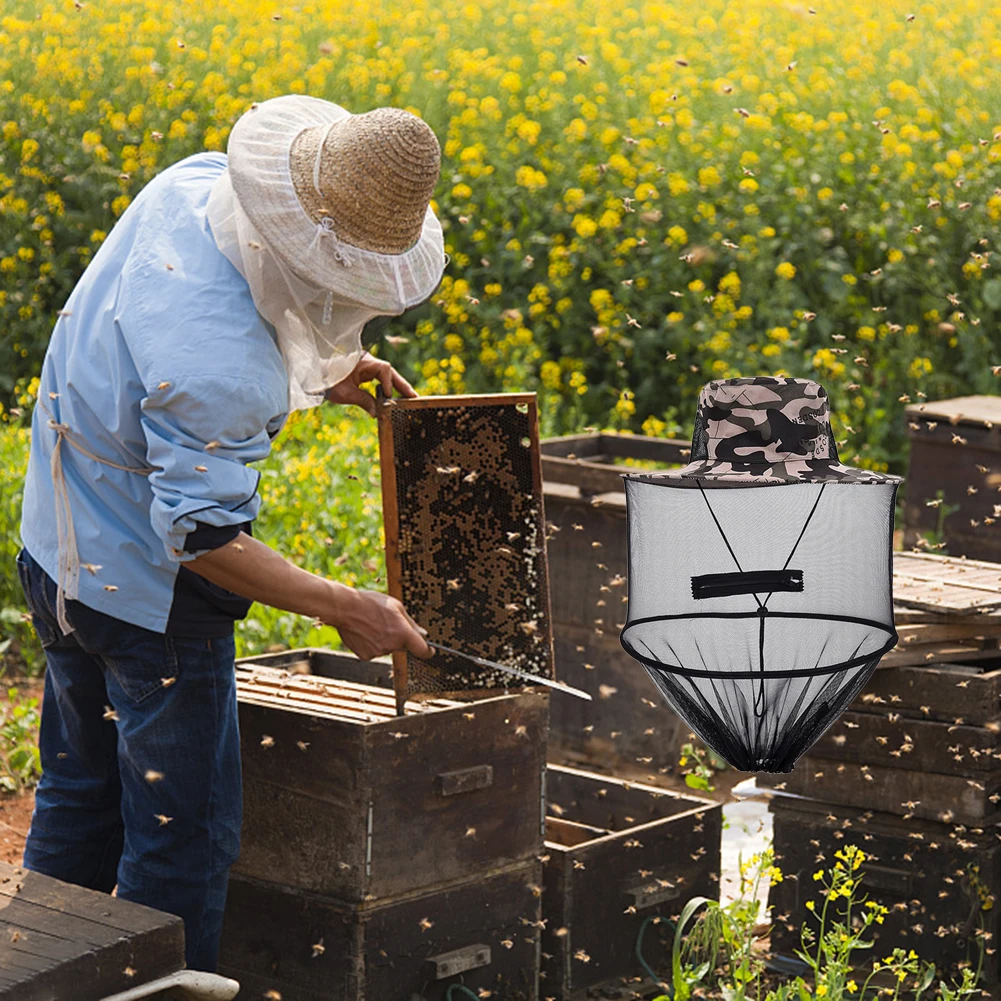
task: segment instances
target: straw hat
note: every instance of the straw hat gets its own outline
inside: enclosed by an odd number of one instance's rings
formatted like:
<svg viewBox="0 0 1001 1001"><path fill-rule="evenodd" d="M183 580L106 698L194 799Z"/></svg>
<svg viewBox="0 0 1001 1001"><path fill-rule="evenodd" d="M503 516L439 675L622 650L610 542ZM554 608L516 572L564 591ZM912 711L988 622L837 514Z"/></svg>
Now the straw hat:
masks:
<svg viewBox="0 0 1001 1001"><path fill-rule="evenodd" d="M227 144L228 168L235 197L268 246L302 280L321 289L331 289L388 313L397 313L425 299L440 279L444 264L442 229L429 203L440 172L441 150L433 130L416 115L388 106L357 115L332 102L294 93L255 104L235 123Z"/></svg>
<svg viewBox="0 0 1001 1001"><path fill-rule="evenodd" d="M400 254L411 248L420 238L425 213L440 173L441 151L435 134L424 121L403 109L384 107L363 114L346 116L329 128L322 124L303 131L293 140L289 153L289 167L295 191L309 217L318 224L328 215L340 239L355 247L383 254ZM319 169L319 193L313 183L315 163L322 144Z"/></svg>

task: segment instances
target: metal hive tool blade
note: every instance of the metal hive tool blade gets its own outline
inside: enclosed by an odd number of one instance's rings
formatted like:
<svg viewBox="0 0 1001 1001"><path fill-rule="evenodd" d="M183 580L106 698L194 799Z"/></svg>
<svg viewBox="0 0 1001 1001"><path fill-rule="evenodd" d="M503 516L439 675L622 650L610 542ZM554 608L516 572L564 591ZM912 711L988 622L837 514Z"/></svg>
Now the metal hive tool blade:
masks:
<svg viewBox="0 0 1001 1001"><path fill-rule="evenodd" d="M428 631L427 638L484 659L498 661L543 677L555 678L536 402L534 394L510 394L389 398L377 392L388 591L401 600L411 616ZM405 698L504 690L524 684L517 677L472 663L466 658L438 650L426 662L406 652L393 652L394 684L401 707Z"/></svg>

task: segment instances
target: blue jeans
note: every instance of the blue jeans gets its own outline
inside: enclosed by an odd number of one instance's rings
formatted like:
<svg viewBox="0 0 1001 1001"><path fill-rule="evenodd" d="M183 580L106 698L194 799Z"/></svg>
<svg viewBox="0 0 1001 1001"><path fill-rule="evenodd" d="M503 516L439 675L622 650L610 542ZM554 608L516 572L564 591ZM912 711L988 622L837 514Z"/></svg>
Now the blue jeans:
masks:
<svg viewBox="0 0 1001 1001"><path fill-rule="evenodd" d="M75 631L63 637L55 615L56 584L23 549L16 559L20 578L47 663L39 745L43 770L24 854L24 867L82 886L110 893L117 884L117 896L180 916L184 921L188 968L215 971L230 867L239 855L242 806L242 789L232 635L219 639L168 636L137 627L68 599L67 616Z"/></svg>

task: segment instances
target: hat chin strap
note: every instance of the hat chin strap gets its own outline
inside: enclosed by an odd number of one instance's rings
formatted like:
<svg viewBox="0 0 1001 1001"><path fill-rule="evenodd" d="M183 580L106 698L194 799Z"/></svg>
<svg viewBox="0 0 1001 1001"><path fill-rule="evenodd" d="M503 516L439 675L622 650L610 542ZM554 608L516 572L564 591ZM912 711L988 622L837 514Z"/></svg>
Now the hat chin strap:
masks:
<svg viewBox="0 0 1001 1001"><path fill-rule="evenodd" d="M325 216L318 222L314 237L309 246L310 251L314 248L318 239L327 238L333 245L332 255L334 260L346 267L350 267L354 262L354 258L348 249L349 245L342 241L335 232L333 219L329 216ZM320 143L314 160L313 179L313 185L317 194L321 199L325 197L319 187L319 174L324 146L331 130L341 119L337 119L329 124Z"/></svg>

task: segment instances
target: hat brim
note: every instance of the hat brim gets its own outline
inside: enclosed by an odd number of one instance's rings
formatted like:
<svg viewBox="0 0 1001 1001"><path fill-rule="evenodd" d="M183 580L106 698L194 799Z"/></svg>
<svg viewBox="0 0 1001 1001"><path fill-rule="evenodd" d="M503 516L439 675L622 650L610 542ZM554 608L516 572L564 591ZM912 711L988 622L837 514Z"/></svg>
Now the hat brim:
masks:
<svg viewBox="0 0 1001 1001"><path fill-rule="evenodd" d="M304 129L341 120L352 114L338 104L310 96L292 94L269 99L243 115L234 126L227 145L227 163L235 195L247 216L269 246L304 282L336 293L380 312L395 314L428 298L439 281L446 265L442 228L430 204L426 210L421 234L414 246L397 256L356 249L350 251L354 262L349 268L338 262L325 244L315 245L316 226L296 196L289 168L289 151L296 136Z"/></svg>
<svg viewBox="0 0 1001 1001"><path fill-rule="evenodd" d="M693 463L677 469L649 472L631 472L623 475L630 479L677 487L736 487L781 485L808 482L817 483L886 484L903 482L903 477L849 466L835 460L825 459L797 459L783 462L758 462L740 463L706 460Z"/></svg>

